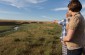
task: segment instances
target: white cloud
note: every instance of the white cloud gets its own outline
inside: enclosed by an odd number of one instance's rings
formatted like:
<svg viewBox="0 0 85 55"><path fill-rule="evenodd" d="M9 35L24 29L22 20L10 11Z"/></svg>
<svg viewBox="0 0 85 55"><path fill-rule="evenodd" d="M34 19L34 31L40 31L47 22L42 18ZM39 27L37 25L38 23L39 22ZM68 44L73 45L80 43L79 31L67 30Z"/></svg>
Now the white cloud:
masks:
<svg viewBox="0 0 85 55"><path fill-rule="evenodd" d="M82 5L84 10L85 7L85 4Z"/></svg>
<svg viewBox="0 0 85 55"><path fill-rule="evenodd" d="M41 17L45 18L49 18L50 17L44 16Z"/></svg>
<svg viewBox="0 0 85 55"><path fill-rule="evenodd" d="M25 7L23 6L28 6L32 4L36 4L41 3L46 1L48 0L0 0L0 3L8 4L9 5L14 6L18 8Z"/></svg>
<svg viewBox="0 0 85 55"><path fill-rule="evenodd" d="M68 9L67 7L60 7L62 8L57 8L51 10L58 11L64 11ZM83 9L85 8L85 4L82 5Z"/></svg>
<svg viewBox="0 0 85 55"><path fill-rule="evenodd" d="M51 10L58 11L63 11L69 9L66 7L60 7L62 8L57 8Z"/></svg>
<svg viewBox="0 0 85 55"><path fill-rule="evenodd" d="M47 0L25 0L28 2L36 4L39 3L45 2Z"/></svg>

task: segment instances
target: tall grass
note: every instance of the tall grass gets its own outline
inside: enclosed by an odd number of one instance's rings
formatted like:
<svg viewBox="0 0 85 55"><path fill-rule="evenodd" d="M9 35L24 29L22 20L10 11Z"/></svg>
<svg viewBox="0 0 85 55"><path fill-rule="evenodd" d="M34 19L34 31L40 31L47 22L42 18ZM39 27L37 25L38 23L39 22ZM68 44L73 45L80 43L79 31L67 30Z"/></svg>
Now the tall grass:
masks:
<svg viewBox="0 0 85 55"><path fill-rule="evenodd" d="M13 33L12 33L8 35L3 36L5 37L0 37L0 54L3 55L62 55L61 52L61 44L59 39L61 31L61 27L60 27L56 24L24 24L22 25L21 25L19 29Z"/></svg>

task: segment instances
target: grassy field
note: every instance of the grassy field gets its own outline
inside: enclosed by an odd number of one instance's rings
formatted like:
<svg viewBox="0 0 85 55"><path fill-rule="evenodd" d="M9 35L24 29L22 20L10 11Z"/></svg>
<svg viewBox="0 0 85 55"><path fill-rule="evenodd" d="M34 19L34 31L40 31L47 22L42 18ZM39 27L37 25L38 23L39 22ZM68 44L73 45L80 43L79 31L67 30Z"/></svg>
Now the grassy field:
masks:
<svg viewBox="0 0 85 55"><path fill-rule="evenodd" d="M4 37L0 36L0 55L62 55L61 52L61 44L59 39L61 31L61 27L60 27L56 24L38 24L34 23L36 24L24 24L20 25L18 30L16 31L11 31L13 32L6 35L2 36ZM1 30L4 30L5 28L0 27ZM11 27L5 27L9 29Z"/></svg>

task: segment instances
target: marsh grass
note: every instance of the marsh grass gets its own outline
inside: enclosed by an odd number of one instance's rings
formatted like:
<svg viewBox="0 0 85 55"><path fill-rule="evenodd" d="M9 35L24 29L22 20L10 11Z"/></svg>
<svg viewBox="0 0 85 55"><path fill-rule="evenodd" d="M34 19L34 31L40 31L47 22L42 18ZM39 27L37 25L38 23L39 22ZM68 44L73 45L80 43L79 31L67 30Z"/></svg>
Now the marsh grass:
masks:
<svg viewBox="0 0 85 55"><path fill-rule="evenodd" d="M6 35L5 35L2 37L0 37L0 55L62 55L61 52L61 44L59 39L61 31L61 27L56 24L22 24L19 29L19 30L16 31L10 34Z"/></svg>

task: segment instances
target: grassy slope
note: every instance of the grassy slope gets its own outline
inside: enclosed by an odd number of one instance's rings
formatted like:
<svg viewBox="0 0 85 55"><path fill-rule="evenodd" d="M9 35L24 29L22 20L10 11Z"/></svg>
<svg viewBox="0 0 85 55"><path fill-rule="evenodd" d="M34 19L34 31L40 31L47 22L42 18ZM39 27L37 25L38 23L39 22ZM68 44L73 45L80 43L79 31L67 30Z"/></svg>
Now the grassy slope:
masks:
<svg viewBox="0 0 85 55"><path fill-rule="evenodd" d="M15 32L10 34L3 37L0 37L0 55L61 55L61 45L59 39L60 34L61 30L61 29L58 25L54 24L24 24L20 26L20 29Z"/></svg>

